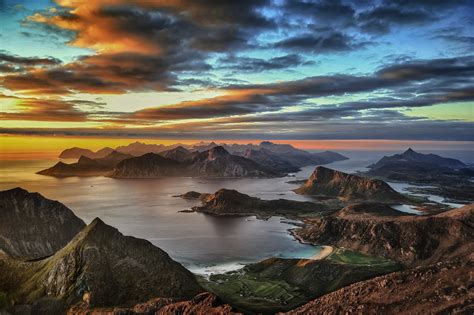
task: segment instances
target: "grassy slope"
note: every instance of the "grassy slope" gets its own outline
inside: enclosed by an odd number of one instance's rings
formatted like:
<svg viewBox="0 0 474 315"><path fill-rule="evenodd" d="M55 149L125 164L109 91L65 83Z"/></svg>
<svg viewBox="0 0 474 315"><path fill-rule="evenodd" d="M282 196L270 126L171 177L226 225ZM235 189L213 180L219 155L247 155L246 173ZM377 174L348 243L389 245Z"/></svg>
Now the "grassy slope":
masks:
<svg viewBox="0 0 474 315"><path fill-rule="evenodd" d="M326 260L330 268L344 267L342 272L331 275L326 274L324 270L312 267L313 263L315 266L319 262L304 260L278 260L274 261L268 260L249 266L237 271L211 276L209 280L202 279L201 284L210 291L218 295L226 302L246 312L252 312L273 313L292 309L320 295L337 289L350 283L359 281L363 279L395 271L400 269L398 264L390 260L341 249L336 249Z"/></svg>

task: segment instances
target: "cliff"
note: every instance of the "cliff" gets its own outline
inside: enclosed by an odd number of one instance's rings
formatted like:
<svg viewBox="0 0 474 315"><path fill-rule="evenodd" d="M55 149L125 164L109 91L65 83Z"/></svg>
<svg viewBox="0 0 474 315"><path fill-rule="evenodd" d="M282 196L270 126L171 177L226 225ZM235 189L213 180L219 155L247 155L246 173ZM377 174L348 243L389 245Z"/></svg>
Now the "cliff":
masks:
<svg viewBox="0 0 474 315"><path fill-rule="evenodd" d="M20 188L13 189L0 192L0 252L3 251L11 257L24 260L31 260L50 256L63 247L85 226L84 222L74 215L72 211L62 204L56 201L50 200L37 193L32 193Z"/></svg>
<svg viewBox="0 0 474 315"><path fill-rule="evenodd" d="M347 201L352 200L367 200L389 203L400 202L406 198L394 190L386 183L380 180L365 178L359 176L348 174L320 166L319 165L308 179L305 184L295 190L296 193L313 195L325 197L337 197Z"/></svg>

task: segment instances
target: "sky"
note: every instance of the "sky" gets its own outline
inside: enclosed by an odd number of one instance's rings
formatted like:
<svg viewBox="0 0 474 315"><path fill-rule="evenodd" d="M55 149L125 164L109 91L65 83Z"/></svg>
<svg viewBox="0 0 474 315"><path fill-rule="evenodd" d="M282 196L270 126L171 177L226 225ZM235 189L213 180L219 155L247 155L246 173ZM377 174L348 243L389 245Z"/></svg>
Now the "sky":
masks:
<svg viewBox="0 0 474 315"><path fill-rule="evenodd" d="M36 0L24 1L0 0L0 133L12 137L98 137L164 139L273 139L297 141L327 140L356 141L363 139L399 141L457 141L463 145L474 138L474 1L406 0L325 0L319 1L251 0L228 1L210 0L56 0Z"/></svg>

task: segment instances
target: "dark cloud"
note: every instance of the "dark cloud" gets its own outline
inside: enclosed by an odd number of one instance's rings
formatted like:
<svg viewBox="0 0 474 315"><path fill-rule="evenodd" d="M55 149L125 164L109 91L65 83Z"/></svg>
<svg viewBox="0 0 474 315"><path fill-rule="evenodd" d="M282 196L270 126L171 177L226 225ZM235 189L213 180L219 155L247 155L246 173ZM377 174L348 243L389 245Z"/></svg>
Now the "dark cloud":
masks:
<svg viewBox="0 0 474 315"><path fill-rule="evenodd" d="M359 43L349 36L337 31L333 31L325 33L310 33L299 35L282 40L274 44L274 47L283 49L310 52L317 54L326 53L347 51L351 51L358 48L363 47L366 43Z"/></svg>
<svg viewBox="0 0 474 315"><path fill-rule="evenodd" d="M0 62L6 62L14 64L25 65L29 66L44 65L54 65L62 63L59 59L50 57L43 58L31 57L22 57L20 56L3 53L0 52Z"/></svg>
<svg viewBox="0 0 474 315"><path fill-rule="evenodd" d="M219 68L228 69L232 69L241 72L261 72L271 70L275 70L291 68L303 65L315 64L311 61L306 61L303 57L297 54L289 54L281 56L268 59L257 58L243 57L239 57L232 55L219 59Z"/></svg>
<svg viewBox="0 0 474 315"><path fill-rule="evenodd" d="M435 15L428 11L420 9L406 9L402 7L394 6L380 6L368 11L360 13L357 18L360 28L364 31L376 34L383 34L388 33L391 29L391 27L397 26L414 25L418 25L430 22L434 22L437 18Z"/></svg>
<svg viewBox="0 0 474 315"><path fill-rule="evenodd" d="M337 24L340 25L352 25L356 11L350 3L343 3L337 0L313 1L302 1L298 0L296 1L287 1L284 5L284 10L292 14L296 14L314 18L318 24L329 25Z"/></svg>

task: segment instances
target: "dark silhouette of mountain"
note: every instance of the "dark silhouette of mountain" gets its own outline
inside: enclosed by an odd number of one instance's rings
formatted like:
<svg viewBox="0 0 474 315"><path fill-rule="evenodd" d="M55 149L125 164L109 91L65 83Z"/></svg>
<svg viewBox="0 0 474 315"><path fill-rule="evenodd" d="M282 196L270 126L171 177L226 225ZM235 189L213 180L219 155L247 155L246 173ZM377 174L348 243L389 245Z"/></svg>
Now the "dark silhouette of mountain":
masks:
<svg viewBox="0 0 474 315"><path fill-rule="evenodd" d="M83 156L79 158L78 162L69 164L63 162L59 162L52 167L38 172L38 174L58 177L79 176L93 176L106 175L112 171L119 162L131 158L131 155L121 153L113 150L110 154L104 157L94 159Z"/></svg>
<svg viewBox="0 0 474 315"><path fill-rule="evenodd" d="M299 167L295 166L284 158L282 158L277 154L273 153L266 149L254 150L256 149L248 149L244 152L243 157L244 157L266 166L279 172L286 173L296 172L299 171Z"/></svg>
<svg viewBox="0 0 474 315"><path fill-rule="evenodd" d="M360 177L361 176L352 175L320 166L318 166L303 186L294 191L300 194L305 194L329 197L338 197L347 200L363 200L376 201L388 203L400 202L406 199L405 197L394 190L386 183L380 180Z"/></svg>
<svg viewBox="0 0 474 315"><path fill-rule="evenodd" d="M192 152L188 150L182 146L178 146L178 147L165 151L161 152L160 155L167 158L178 161L179 162L183 162L190 159L192 156Z"/></svg>
<svg viewBox="0 0 474 315"><path fill-rule="evenodd" d="M43 258L51 255L64 246L85 226L84 222L74 215L72 211L57 201L50 200L37 193L32 193L20 188L15 188L0 192L0 252L4 252L11 257L24 260Z"/></svg>
<svg viewBox="0 0 474 315"><path fill-rule="evenodd" d="M456 159L442 157L438 155L432 154L424 154L416 152L410 148L401 154L397 154L390 156L385 156L380 160L376 163L369 167L373 170L376 170L382 168L394 168L402 166L400 165L405 165L413 167L422 167L424 166L430 169L442 167L457 168L467 167L464 163Z"/></svg>
<svg viewBox="0 0 474 315"><path fill-rule="evenodd" d="M218 146L202 152L194 152L192 157L189 161L188 170L192 176L217 177L261 177L278 176L276 172L253 161L240 156L232 155L221 146Z"/></svg>
<svg viewBox="0 0 474 315"><path fill-rule="evenodd" d="M117 164L111 176L115 178L153 178L171 176L176 176L185 175L185 170L183 173L183 165L176 160L170 159L154 153L148 153L141 156L131 158L124 160Z"/></svg>
<svg viewBox="0 0 474 315"><path fill-rule="evenodd" d="M80 156L93 157L95 153L92 151L88 149L73 147L74 148L70 148L66 149L60 153L59 158L68 159L76 159L80 157Z"/></svg>

